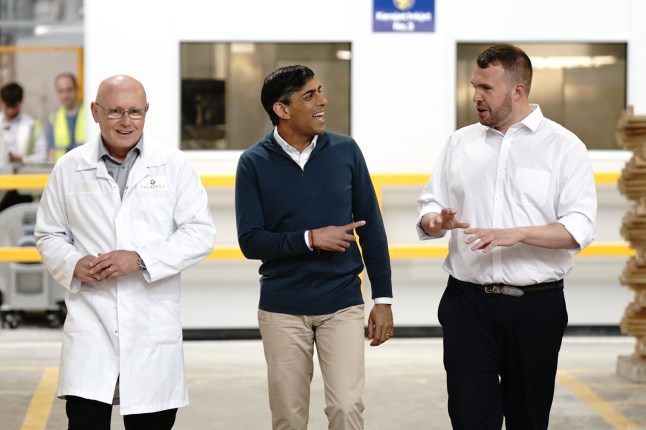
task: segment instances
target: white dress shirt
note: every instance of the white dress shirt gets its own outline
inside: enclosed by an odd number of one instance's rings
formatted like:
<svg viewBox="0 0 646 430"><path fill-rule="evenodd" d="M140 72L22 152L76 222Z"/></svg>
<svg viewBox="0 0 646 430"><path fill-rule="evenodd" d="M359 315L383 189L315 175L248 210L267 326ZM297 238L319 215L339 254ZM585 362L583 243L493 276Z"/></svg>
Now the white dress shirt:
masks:
<svg viewBox="0 0 646 430"><path fill-rule="evenodd" d="M442 152L430 180L423 190L418 203L417 231L421 240L430 239L420 227L421 216L430 212L439 212L443 208L455 208L457 220L469 223L471 228L504 228L546 225L555 222L561 223L580 246L570 250L550 249L519 243L511 247L497 247L487 253L471 250L472 244L466 244L467 236L461 228L452 230L449 242L449 253L444 263L444 270L459 280L481 284L494 282L520 286L562 279L573 268L572 255L589 245L594 237L597 200L593 173L585 145L572 133L558 124L544 117L538 105L531 105L532 111L524 120L510 127L504 135L496 130L477 123L463 128L452 134Z"/></svg>

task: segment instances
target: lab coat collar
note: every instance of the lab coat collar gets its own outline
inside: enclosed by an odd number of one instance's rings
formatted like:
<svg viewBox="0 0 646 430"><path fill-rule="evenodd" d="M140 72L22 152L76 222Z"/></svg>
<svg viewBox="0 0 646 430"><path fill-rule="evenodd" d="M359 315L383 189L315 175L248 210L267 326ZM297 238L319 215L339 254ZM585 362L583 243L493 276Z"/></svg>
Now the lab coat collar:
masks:
<svg viewBox="0 0 646 430"><path fill-rule="evenodd" d="M102 144L101 138L99 134L85 144L75 149L75 151L82 151L76 170L79 171L97 169L97 174L101 170L107 175L107 171L102 160L99 156L99 149ZM143 166L148 167L153 167L162 165L166 162L160 151L154 151L154 142L151 142L142 135L140 158ZM99 168L100 165L104 167L102 169Z"/></svg>

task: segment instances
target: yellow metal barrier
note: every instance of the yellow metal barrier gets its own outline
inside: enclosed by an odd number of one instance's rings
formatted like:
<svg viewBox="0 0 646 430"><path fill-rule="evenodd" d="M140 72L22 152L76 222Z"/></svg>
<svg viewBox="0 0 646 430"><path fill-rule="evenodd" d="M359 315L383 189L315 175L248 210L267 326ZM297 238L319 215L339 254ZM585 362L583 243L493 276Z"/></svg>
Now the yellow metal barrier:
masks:
<svg viewBox="0 0 646 430"><path fill-rule="evenodd" d="M429 179L430 174L376 174L372 176L373 182L378 193L385 187L399 187L403 186L416 187L423 187ZM0 175L0 189L33 189L44 188L48 178L49 174L26 174L8 175ZM235 183L235 175L201 175L202 184L206 187L233 187ZM599 185L615 185L619 177L619 173L611 172L600 172L595 174L595 182Z"/></svg>
<svg viewBox="0 0 646 430"><path fill-rule="evenodd" d="M431 259L444 258L447 253L447 244L420 244L418 245L390 245L390 259ZM429 174L377 174L372 177L380 202L382 193L384 187L399 187L403 186L422 187L428 180ZM583 257L626 257L635 255L635 251L629 247L627 243L619 242L620 243L595 242L577 255ZM19 175L0 175L0 189L41 189L45 187L49 175L45 174L29 175L17 174ZM0 261L9 262L40 262L40 257L35 247L6 247L0 249ZM243 254L237 246L225 246L214 248L213 252L206 258L210 260L229 260L244 259ZM204 187L233 187L235 183L235 177L231 175L202 175L201 179ZM595 173L595 180L598 185L615 185L620 173L608 173Z"/></svg>
<svg viewBox="0 0 646 430"><path fill-rule="evenodd" d="M446 243L436 245L391 245L389 246L391 260L428 259L437 259L444 258L448 251ZM592 244L576 256L585 257L627 257L635 255L635 251L624 243L607 243L600 242ZM20 262L24 263L40 261L40 256L35 247L6 247L0 249L0 261L9 262ZM223 246L221 247L215 247L213 251L207 258L209 260L236 260L245 258L237 246Z"/></svg>

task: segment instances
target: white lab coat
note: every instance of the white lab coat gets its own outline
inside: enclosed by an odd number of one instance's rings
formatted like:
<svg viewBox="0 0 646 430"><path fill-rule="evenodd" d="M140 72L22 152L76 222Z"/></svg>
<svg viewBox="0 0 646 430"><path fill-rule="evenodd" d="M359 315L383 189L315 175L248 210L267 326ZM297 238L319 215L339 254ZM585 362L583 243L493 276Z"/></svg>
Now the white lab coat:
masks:
<svg viewBox="0 0 646 430"><path fill-rule="evenodd" d="M0 122L3 126L10 125L11 129L3 130L5 150L1 153L9 152L22 157L23 163L45 163L47 158L46 141L44 134L40 129L36 131L36 120L27 113L22 112L11 123L7 121L3 111L0 115ZM35 131L39 136L34 136ZM32 140L35 141L32 148Z"/></svg>
<svg viewBox="0 0 646 430"><path fill-rule="evenodd" d="M103 160L98 159L98 149L102 139L97 138L69 152L55 164L39 205L35 234L38 250L51 275L65 287L68 312L64 327L58 393L59 398L68 394L112 404L116 381L119 377L120 411L122 415L154 412L188 405L188 398L184 370L180 313L180 273L199 261L212 251L215 233L205 191L198 177L181 151L156 144L148 138L144 139L142 151L129 173L126 190L121 200L117 183L109 176ZM112 281L83 283L72 275L77 261L85 255L96 255L118 249L138 251L147 266L147 271L139 271Z"/></svg>

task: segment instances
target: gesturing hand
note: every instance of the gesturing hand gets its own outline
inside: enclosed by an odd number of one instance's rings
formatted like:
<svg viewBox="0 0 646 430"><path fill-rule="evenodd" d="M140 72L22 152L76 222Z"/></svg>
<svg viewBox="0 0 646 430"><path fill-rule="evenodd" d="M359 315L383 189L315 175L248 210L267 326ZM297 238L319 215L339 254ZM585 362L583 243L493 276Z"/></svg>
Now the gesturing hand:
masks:
<svg viewBox="0 0 646 430"><path fill-rule="evenodd" d="M351 242L355 242L355 237L353 233L354 229L365 225L366 221L359 221L342 226L329 226L312 230L311 242L310 244L314 249L338 252L343 252L350 246Z"/></svg>
<svg viewBox="0 0 646 430"><path fill-rule="evenodd" d="M433 212L424 215L421 222L421 226L426 233L431 236L436 236L440 234L442 230L451 230L455 228L468 228L469 224L465 222L460 222L455 218L456 212L454 209L443 208L440 213Z"/></svg>

